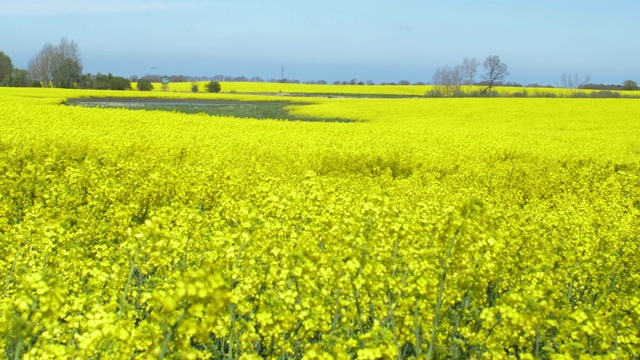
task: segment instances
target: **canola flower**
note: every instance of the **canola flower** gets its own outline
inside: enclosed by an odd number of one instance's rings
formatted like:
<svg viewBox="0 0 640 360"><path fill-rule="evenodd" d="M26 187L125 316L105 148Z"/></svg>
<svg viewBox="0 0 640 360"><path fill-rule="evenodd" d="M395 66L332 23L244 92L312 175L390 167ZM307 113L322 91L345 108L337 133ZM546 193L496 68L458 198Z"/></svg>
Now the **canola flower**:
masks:
<svg viewBox="0 0 640 360"><path fill-rule="evenodd" d="M637 262L640 219L640 125L636 118L640 105L636 100L568 99L312 99L310 105L292 106L292 111L306 115L351 118L357 123L312 123L229 118L139 110L80 108L48 104L82 92L40 89L16 95L0 92L0 242L1 246L0 348L11 358L359 358L628 358L640 357L640 266Z"/></svg>

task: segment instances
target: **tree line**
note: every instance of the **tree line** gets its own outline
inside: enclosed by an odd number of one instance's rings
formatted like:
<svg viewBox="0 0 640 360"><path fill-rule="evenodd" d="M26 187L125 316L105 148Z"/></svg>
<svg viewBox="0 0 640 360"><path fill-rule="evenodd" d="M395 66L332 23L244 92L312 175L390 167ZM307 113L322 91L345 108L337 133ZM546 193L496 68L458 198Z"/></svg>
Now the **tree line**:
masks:
<svg viewBox="0 0 640 360"><path fill-rule="evenodd" d="M106 74L84 74L78 44L63 37L58 45L47 44L29 61L27 69L15 68L9 56L0 50L0 86L25 87L48 87L117 90L128 90L132 88L132 82L136 82L139 90L153 90L153 83L161 82L163 78L168 77L170 82L188 82L207 81L211 83L228 82L267 82L321 84L328 84L326 80L306 81L284 78L266 80L258 76L227 76L223 75L201 76L147 74L141 77L133 75L128 78ZM517 83L503 82L509 74L508 66L496 55L490 55L481 63L475 58L464 58L462 63L451 67L448 65L438 68L432 79L433 88L424 95L435 97L446 97L483 95L488 96L496 95L492 88L499 85L506 86L523 86ZM608 91L629 90L640 90L636 81L628 80L619 85L592 84L588 75L582 79L577 73L564 72L557 87L565 89L567 93L581 89L587 89ZM372 80L360 81L354 78L347 81L334 81L333 85L376 85ZM399 83L382 81L381 85L411 85L409 81L400 79ZM528 87L555 87L550 85L529 84ZM476 81L479 70L483 70L482 80ZM472 90L472 85L483 86L482 90ZM425 85L425 82L415 82L414 85Z"/></svg>
<svg viewBox="0 0 640 360"><path fill-rule="evenodd" d="M588 83L584 84L583 89L603 90L609 90L609 91L613 90L615 91L626 90L630 91L635 90L640 90L637 82L632 80L625 80L621 85L609 84L610 85L600 84L596 84Z"/></svg>
<svg viewBox="0 0 640 360"><path fill-rule="evenodd" d="M510 83L504 83L505 78L510 74L507 64L503 63L497 55L489 55L482 64L476 58L464 58L461 64L450 67L446 65L438 69L434 75L433 80L434 87L424 95L434 97L481 96L497 96L498 94L491 89L495 86L501 85L522 87L522 84ZM590 76L586 75L583 79L578 73L563 72L560 76L560 81L557 87L565 89L565 93L560 95L570 97L617 97L621 94L611 92L611 90L640 90L637 83L632 80L626 80L620 85L612 85L594 84L590 82ZM484 70L482 81L476 82L475 78L481 65ZM557 93L533 92L533 96L557 96ZM527 90L508 95L522 97L530 96ZM597 93L586 94L579 91L584 89L601 90ZM526 87L554 87L549 85L543 86L536 84L530 84ZM471 85L484 86L479 90L474 90Z"/></svg>
<svg viewBox="0 0 640 360"><path fill-rule="evenodd" d="M4 53L5 52L0 51L0 86L21 87L36 86L40 86L39 82L30 81L28 71L24 69L15 68L10 57Z"/></svg>
<svg viewBox="0 0 640 360"><path fill-rule="evenodd" d="M0 85L18 87L44 87L67 88L101 89L124 90L131 89L131 84L128 79L110 74L82 74L83 69L78 44L63 37L58 45L46 43L40 51L28 63L28 69L15 68L9 56L0 51Z"/></svg>

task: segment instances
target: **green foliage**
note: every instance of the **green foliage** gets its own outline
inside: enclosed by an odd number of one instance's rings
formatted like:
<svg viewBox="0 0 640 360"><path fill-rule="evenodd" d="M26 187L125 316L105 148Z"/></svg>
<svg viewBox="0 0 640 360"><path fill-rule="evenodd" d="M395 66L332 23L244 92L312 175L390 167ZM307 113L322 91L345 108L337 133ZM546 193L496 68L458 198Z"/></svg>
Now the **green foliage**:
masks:
<svg viewBox="0 0 640 360"><path fill-rule="evenodd" d="M10 77L10 82L9 80L8 86L15 87L25 87L30 86L30 83L28 77L28 71L23 69L14 68ZM38 88L40 86L39 82L38 84Z"/></svg>
<svg viewBox="0 0 640 360"><path fill-rule="evenodd" d="M78 62L74 60L69 58L64 58L58 65L55 69L53 73L53 79L55 87L66 88L74 88L76 83L80 80L82 68Z"/></svg>
<svg viewBox="0 0 640 360"><path fill-rule="evenodd" d="M623 90L638 90L639 88L637 82L632 80L627 80L623 82L622 86Z"/></svg>
<svg viewBox="0 0 640 360"><path fill-rule="evenodd" d="M130 90L131 88L131 82L127 79L123 77L119 77L115 76L110 80L109 84L111 90Z"/></svg>
<svg viewBox="0 0 640 360"><path fill-rule="evenodd" d="M197 93L199 90L198 83L195 82L191 84L191 90L193 93Z"/></svg>
<svg viewBox="0 0 640 360"><path fill-rule="evenodd" d="M0 51L0 85L6 85L10 83L12 71L13 71L13 64L11 58L7 55L4 52Z"/></svg>
<svg viewBox="0 0 640 360"><path fill-rule="evenodd" d="M140 91L150 91L154 89L154 87L150 80L143 78L142 78L138 80L137 85L137 89Z"/></svg>
<svg viewBox="0 0 640 360"><path fill-rule="evenodd" d="M105 75L99 73L95 75L87 74L82 76L80 81L83 88L103 90L131 90L131 82L127 79L123 77L115 76L110 73Z"/></svg>
<svg viewBox="0 0 640 360"><path fill-rule="evenodd" d="M219 93L221 90L221 86L219 82L215 81L210 81L209 83L205 84L205 89L210 93Z"/></svg>
<svg viewBox="0 0 640 360"><path fill-rule="evenodd" d="M603 91L598 91L590 92L587 97L594 98L619 98L623 96L618 92L607 90L601 90Z"/></svg>

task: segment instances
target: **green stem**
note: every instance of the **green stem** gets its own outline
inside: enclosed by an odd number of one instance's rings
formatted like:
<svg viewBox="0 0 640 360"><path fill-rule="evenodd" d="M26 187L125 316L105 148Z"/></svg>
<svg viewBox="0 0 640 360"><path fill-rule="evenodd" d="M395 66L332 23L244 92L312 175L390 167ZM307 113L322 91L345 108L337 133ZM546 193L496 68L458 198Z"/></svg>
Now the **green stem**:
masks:
<svg viewBox="0 0 640 360"><path fill-rule="evenodd" d="M461 318L470 301L469 292L468 287L461 304L461 307L458 314L457 314L456 318L452 332L451 339L451 347L450 351L451 351L452 358L456 359L459 358L459 351L458 347L455 342Z"/></svg>
<svg viewBox="0 0 640 360"><path fill-rule="evenodd" d="M357 317L360 333L360 334L364 334L364 325L362 321L362 312L360 302L359 294L359 290L353 284L354 293L354 297L357 313Z"/></svg>
<svg viewBox="0 0 640 360"><path fill-rule="evenodd" d="M22 348L23 344L23 339L20 339L16 345L13 359L15 360L19 360L20 358Z"/></svg>
<svg viewBox="0 0 640 360"><path fill-rule="evenodd" d="M414 348L418 359L422 358L422 340L420 324L419 317L419 304L420 296L418 293L416 296L414 310L414 330L416 342Z"/></svg>
<svg viewBox="0 0 640 360"><path fill-rule="evenodd" d="M534 354L535 358L539 358L540 340L540 326L538 323L536 326L535 351Z"/></svg>
<svg viewBox="0 0 640 360"><path fill-rule="evenodd" d="M17 265L18 257L20 256L16 256L16 257L13 264L11 268L4 287L2 298L5 298L6 296L7 291Z"/></svg>
<svg viewBox="0 0 640 360"><path fill-rule="evenodd" d="M138 247L134 256L134 258L130 266L130 269L127 281L125 285L124 292L121 300L121 304L119 314L119 318L121 318L127 304L127 296L132 278L133 278L133 275L137 261L142 246L141 242L138 246Z"/></svg>
<svg viewBox="0 0 640 360"><path fill-rule="evenodd" d="M432 359L435 346L436 335L438 326L439 318L440 313L442 305L446 279L447 274L448 270L447 261L450 259L453 248L454 243L458 233L458 230L452 237L449 244L447 251L446 258L443 265L443 274L440 281L433 323L429 346L427 355L427 359Z"/></svg>
<svg viewBox="0 0 640 360"><path fill-rule="evenodd" d="M186 308L170 328L166 335L162 345L161 352L159 355L158 359L160 360L164 358L168 352L169 348L169 344L177 328L184 318L185 318L187 314L187 310Z"/></svg>
<svg viewBox="0 0 640 360"><path fill-rule="evenodd" d="M332 325L331 329L334 330L338 325L341 315L340 298L341 288L339 287L336 292L336 305L333 318Z"/></svg>
<svg viewBox="0 0 640 360"><path fill-rule="evenodd" d="M228 359L233 359L233 348L234 332L236 313L236 306L235 304L231 304L231 322L230 327L228 344L229 348L228 355Z"/></svg>

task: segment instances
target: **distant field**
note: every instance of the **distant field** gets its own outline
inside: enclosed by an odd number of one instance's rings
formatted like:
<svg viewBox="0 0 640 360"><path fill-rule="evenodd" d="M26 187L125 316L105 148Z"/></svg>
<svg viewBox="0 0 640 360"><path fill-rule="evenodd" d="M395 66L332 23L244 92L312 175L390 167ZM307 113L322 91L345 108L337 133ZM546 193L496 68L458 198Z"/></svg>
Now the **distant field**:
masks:
<svg viewBox="0 0 640 360"><path fill-rule="evenodd" d="M424 96L426 92L434 87L430 85L336 85L302 84L254 82L221 82L222 93L250 93L263 94L267 93L288 94L303 94L346 95L386 95L390 96L419 97ZM564 96L576 93L575 89L550 88L502 87L498 86L493 89L501 94L521 93L524 89L530 97L538 94L549 93ZM168 86L170 92L191 92L192 82L172 83ZM621 94L636 96L640 95L639 91L616 91ZM470 91L480 91L486 87L480 86L471 86ZM206 82L198 82L200 92L204 92ZM162 84L154 83L154 91L162 91ZM598 90L581 90L579 91L588 94ZM465 86L462 90L469 91ZM135 82L132 87L135 88Z"/></svg>
<svg viewBox="0 0 640 360"><path fill-rule="evenodd" d="M136 90L126 91L90 90L27 88L0 88L0 97L14 98L19 97L29 98L33 101L60 102L65 98L86 97L139 97L166 98L235 99L239 100L243 99L243 95L267 95L261 98L251 97L247 100L260 99L266 101L279 101L273 95L289 98L304 97L298 101L314 102L314 95L321 97L361 96L384 97L423 97L427 91L434 87L429 85L327 85L305 84L258 83L250 82L222 82L222 92L218 94L209 94L205 92L205 82L199 82L199 92L194 94L191 90L192 83L173 83L169 85L169 91L162 91L162 85L158 83L154 84L154 90L149 92L141 92ZM544 94L554 94L560 97L570 96L578 91L552 88L495 87L494 90L503 95L526 92L528 97L534 97ZM620 95L635 96L640 96L640 91L617 91ZM471 91L479 91L485 88L480 86L472 86ZM579 90L586 95L597 91L596 90ZM135 90L136 83L131 83ZM464 91L470 91L465 87Z"/></svg>
<svg viewBox="0 0 640 360"><path fill-rule="evenodd" d="M7 358L72 358L389 359L512 358L529 359L640 358L640 105L634 99L508 98L342 98L176 92L169 93L0 88L0 285L0 347ZM294 116L356 120L351 123L288 121L152 110L63 106L67 98L117 98L121 97L291 103L283 108ZM324 94L326 89L423 92L424 87L328 87L313 88ZM222 83L223 89L263 89L260 83ZM307 88L285 85L283 93Z"/></svg>
<svg viewBox="0 0 640 360"><path fill-rule="evenodd" d="M273 101L277 102L282 101L287 101L294 102L298 101L311 102L315 102L319 100L307 97L300 97L290 96L284 97L269 95L252 95L227 93L213 94L201 92L200 93L184 92L166 92L158 91L144 92L135 90L127 91L98 90L62 89L40 88L6 88L0 87L0 100L11 102L24 102L57 104L64 103L66 99L81 98L137 98L142 99L146 98L157 99L189 99L210 100L214 101L219 100Z"/></svg>
<svg viewBox="0 0 640 360"><path fill-rule="evenodd" d="M257 82L221 82L223 93L255 93L259 94L263 93L282 94L351 94L374 95L422 96L430 86L420 86L416 85L404 86L380 85L330 85L308 84L274 83ZM192 83L188 82L181 83L169 83L169 91L174 92L191 92ZM153 83L154 87L154 91L162 91L162 84L158 83ZM199 87L199 91L204 92L206 82L198 82ZM133 86L135 89L135 82Z"/></svg>

